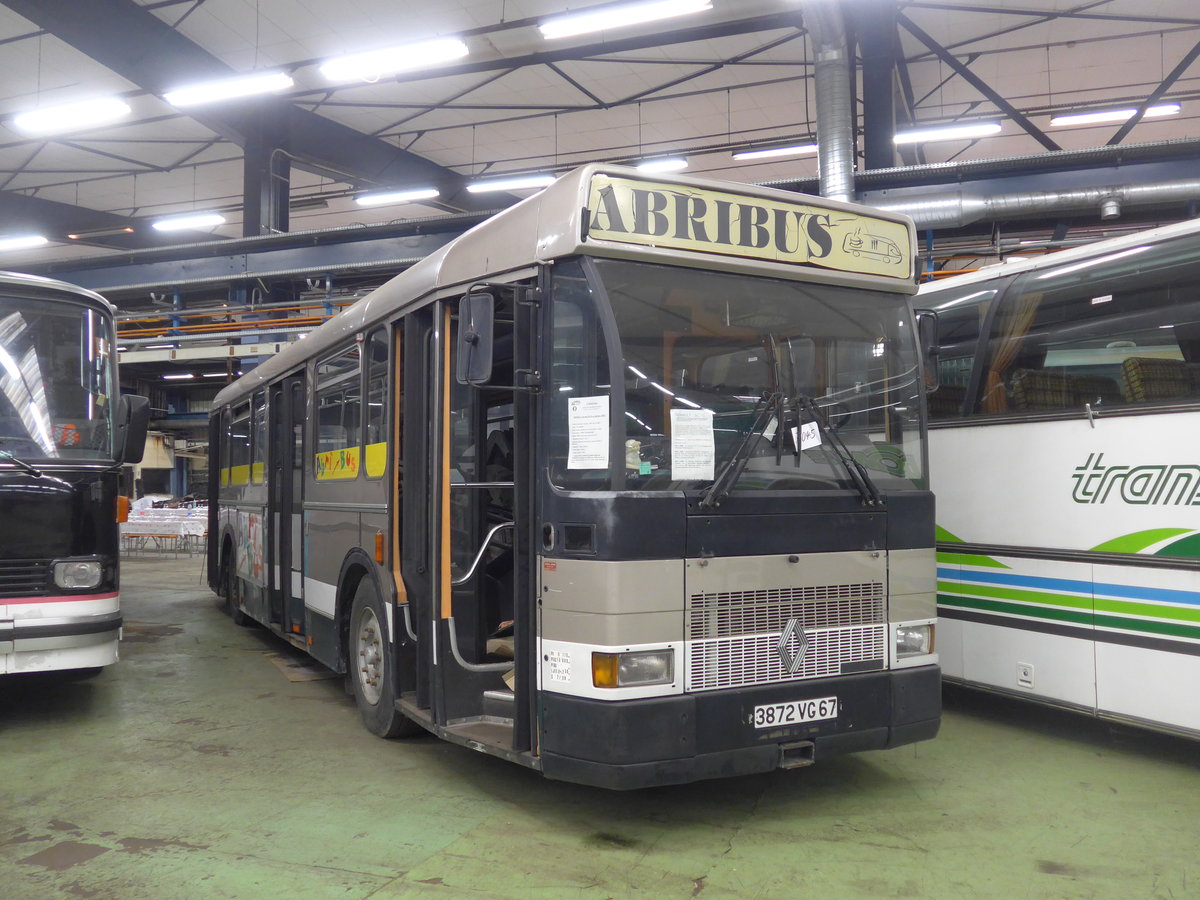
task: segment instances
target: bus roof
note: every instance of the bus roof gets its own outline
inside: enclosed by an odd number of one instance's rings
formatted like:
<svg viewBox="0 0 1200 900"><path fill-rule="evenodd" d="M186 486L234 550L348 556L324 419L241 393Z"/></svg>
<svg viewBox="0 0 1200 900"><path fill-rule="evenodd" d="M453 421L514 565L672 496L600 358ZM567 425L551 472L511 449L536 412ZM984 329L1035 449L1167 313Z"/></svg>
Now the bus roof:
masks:
<svg viewBox="0 0 1200 900"><path fill-rule="evenodd" d="M914 294L915 231L908 216L770 188L681 176L649 176L627 167L588 164L562 176L546 188L466 231L221 391L214 400L215 407L240 398L354 335L400 312L420 306L438 292L529 270L533 265L579 254L641 260L756 275L836 284Z"/></svg>
<svg viewBox="0 0 1200 900"><path fill-rule="evenodd" d="M44 291L59 293L69 293L102 306L110 312L116 312L115 308L106 298L88 289L66 282L41 276L19 273L0 271L0 285L4 288L20 288L26 290Z"/></svg>
<svg viewBox="0 0 1200 900"><path fill-rule="evenodd" d="M1200 232L1200 219L1167 225L1077 247L985 267L976 271L920 285L919 293L924 296L969 285L1012 276L1025 272L1063 265L1133 248L1164 240Z"/></svg>

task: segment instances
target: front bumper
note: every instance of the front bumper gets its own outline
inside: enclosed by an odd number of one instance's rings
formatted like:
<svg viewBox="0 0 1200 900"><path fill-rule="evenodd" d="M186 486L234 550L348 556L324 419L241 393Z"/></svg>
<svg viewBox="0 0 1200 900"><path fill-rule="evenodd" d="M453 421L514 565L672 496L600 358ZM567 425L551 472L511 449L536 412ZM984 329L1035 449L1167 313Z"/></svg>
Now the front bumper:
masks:
<svg viewBox="0 0 1200 900"><path fill-rule="evenodd" d="M544 692L541 713L541 753L543 774L550 778L622 790L765 772L850 752L890 748L933 738L939 730L941 713L940 666L922 667L726 691L717 691L635 701L606 702ZM839 697L839 713L835 719L771 729L756 729L751 725L752 709L758 705L828 697Z"/></svg>

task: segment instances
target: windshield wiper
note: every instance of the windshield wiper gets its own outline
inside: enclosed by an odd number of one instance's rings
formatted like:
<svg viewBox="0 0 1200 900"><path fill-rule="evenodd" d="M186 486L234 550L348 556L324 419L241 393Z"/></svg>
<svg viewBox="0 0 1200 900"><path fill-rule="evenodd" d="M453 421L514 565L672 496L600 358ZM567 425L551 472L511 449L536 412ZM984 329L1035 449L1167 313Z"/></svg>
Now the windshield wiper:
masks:
<svg viewBox="0 0 1200 900"><path fill-rule="evenodd" d="M728 494L739 477L749 458L750 451L756 438L760 437L767 421L764 417L775 410L781 397L779 391L760 398L754 409L755 417L750 429L728 461L724 464L711 485L699 502L699 507L705 509L717 506Z"/></svg>
<svg viewBox="0 0 1200 900"><path fill-rule="evenodd" d="M11 461L20 468L31 474L35 477L42 477L42 471L29 463L15 456L9 451L0 449L0 458L7 459Z"/></svg>
<svg viewBox="0 0 1200 900"><path fill-rule="evenodd" d="M797 402L805 408L829 442L861 497L865 506L885 506L885 499L870 477L866 469L853 455L835 429L831 427L823 414L812 398L797 392Z"/></svg>

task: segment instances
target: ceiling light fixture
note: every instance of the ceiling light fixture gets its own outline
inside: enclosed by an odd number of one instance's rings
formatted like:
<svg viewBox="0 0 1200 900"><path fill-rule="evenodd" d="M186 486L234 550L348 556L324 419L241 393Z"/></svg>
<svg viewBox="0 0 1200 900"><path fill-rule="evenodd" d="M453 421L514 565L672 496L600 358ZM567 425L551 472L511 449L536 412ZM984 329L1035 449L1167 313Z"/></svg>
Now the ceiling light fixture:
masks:
<svg viewBox="0 0 1200 900"><path fill-rule="evenodd" d="M1075 113L1052 116L1049 125L1058 127L1065 126L1112 123L1124 122L1133 117L1137 111L1136 107L1123 109L1103 110L1093 112ZM1144 119L1178 114L1182 110L1179 103L1168 103L1148 107L1143 115Z"/></svg>
<svg viewBox="0 0 1200 900"><path fill-rule="evenodd" d="M180 374L165 374L161 377L165 380L175 380L192 379L196 376L192 373L184 373Z"/></svg>
<svg viewBox="0 0 1200 900"><path fill-rule="evenodd" d="M21 235L23 236L0 237L0 251L27 249L43 246L49 242L48 239L40 235Z"/></svg>
<svg viewBox="0 0 1200 900"><path fill-rule="evenodd" d="M954 125L936 126L911 130L895 134L893 140L896 145L940 141L973 139L997 134L1003 129L999 122L975 122Z"/></svg>
<svg viewBox="0 0 1200 900"><path fill-rule="evenodd" d="M328 60L319 66L320 73L330 81L341 82L360 80L370 82L390 74L435 66L461 58L469 54L469 47L459 38L440 38L431 40L343 56Z"/></svg>
<svg viewBox="0 0 1200 900"><path fill-rule="evenodd" d="M469 193L478 193L527 189L536 188L542 188L552 183L555 179L550 175L532 175L472 183L466 186Z"/></svg>
<svg viewBox="0 0 1200 900"><path fill-rule="evenodd" d="M435 198L439 196L439 190L430 188L376 193L361 195L355 198L355 204L366 207L404 203Z"/></svg>
<svg viewBox="0 0 1200 900"><path fill-rule="evenodd" d="M732 159L742 161L778 157L815 154L819 147L813 143L805 144L795 144L755 148L749 148L732 153Z"/></svg>
<svg viewBox="0 0 1200 900"><path fill-rule="evenodd" d="M544 39L555 39L620 28L711 10L712 6L711 0L654 0L654 2L639 3L610 7L599 10L551 18L538 25Z"/></svg>
<svg viewBox="0 0 1200 900"><path fill-rule="evenodd" d="M159 231L174 231L193 228L197 229L210 228L226 223L225 216L215 212L206 212L166 217L153 222L152 227Z"/></svg>
<svg viewBox="0 0 1200 900"><path fill-rule="evenodd" d="M134 233L135 229L127 226L121 227L102 228L76 232L77 233L70 233L66 236L72 240L76 240L119 235L124 234Z"/></svg>
<svg viewBox="0 0 1200 900"><path fill-rule="evenodd" d="M89 100L39 108L18 114L13 118L12 123L15 128L28 134L54 134L81 130L115 121L129 114L132 110L125 102L115 97L104 97Z"/></svg>
<svg viewBox="0 0 1200 900"><path fill-rule="evenodd" d="M286 90L292 87L295 81L285 72L270 72L204 82L186 86L163 93L163 99L172 106L182 107L247 97Z"/></svg>
<svg viewBox="0 0 1200 900"><path fill-rule="evenodd" d="M686 159L677 157L648 160L636 165L638 171L644 173L659 173L680 171L688 167L688 163Z"/></svg>

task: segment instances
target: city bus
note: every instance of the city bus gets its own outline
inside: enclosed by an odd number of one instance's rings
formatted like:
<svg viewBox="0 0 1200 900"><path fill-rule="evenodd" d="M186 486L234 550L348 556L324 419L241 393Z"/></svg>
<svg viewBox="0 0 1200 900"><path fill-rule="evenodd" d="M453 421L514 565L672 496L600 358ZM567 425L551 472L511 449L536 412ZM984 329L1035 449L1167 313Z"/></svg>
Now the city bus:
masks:
<svg viewBox="0 0 1200 900"><path fill-rule="evenodd" d="M650 178L626 167L582 166L452 241L218 393L211 412L208 579L237 621L260 623L336 672L345 672L367 729L384 737L427 730L441 738L539 770L548 778L625 789L796 767L843 752L887 748L934 737L940 724L940 682L935 645L933 501L926 478L923 360L914 310L913 230L906 218L781 191L691 178ZM902 257L845 253L844 237L860 228L905 250Z"/></svg>
<svg viewBox="0 0 1200 900"><path fill-rule="evenodd" d="M121 466L141 461L149 410L146 398L120 395L114 339L113 308L99 295L68 284L34 276L0 273L0 654L0 674L69 671L78 676L94 675L117 660L122 621L119 599L119 521L129 501L117 494Z"/></svg>
<svg viewBox="0 0 1200 900"><path fill-rule="evenodd" d="M924 286L918 301L938 314L940 388L929 397L931 470L938 503L939 655L946 679L1079 710L1097 717L1200 737L1200 593L1200 236L1200 223L1194 220L987 269Z"/></svg>

